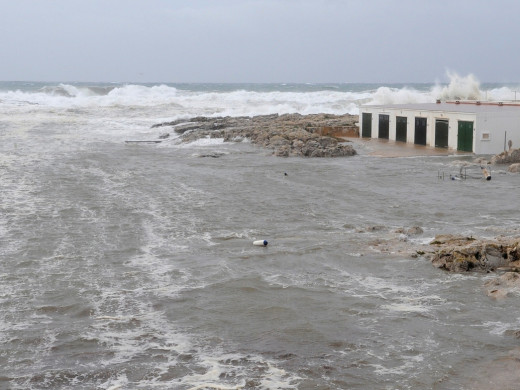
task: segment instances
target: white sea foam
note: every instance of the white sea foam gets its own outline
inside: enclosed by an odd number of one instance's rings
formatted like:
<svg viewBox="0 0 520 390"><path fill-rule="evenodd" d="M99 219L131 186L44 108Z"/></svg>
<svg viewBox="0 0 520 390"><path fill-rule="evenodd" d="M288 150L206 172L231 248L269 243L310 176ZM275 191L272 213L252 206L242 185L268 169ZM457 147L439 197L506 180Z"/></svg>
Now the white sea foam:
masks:
<svg viewBox="0 0 520 390"><path fill-rule="evenodd" d="M206 368L203 372L198 372L184 376L179 383L189 387L190 390L203 389L233 390L246 388L246 380L252 377L259 375L260 389L266 390L277 389L296 389L300 377L277 367L274 363L259 356L243 355L238 353L230 354L217 351L207 352L200 352L198 355L200 360L199 365Z"/></svg>
<svg viewBox="0 0 520 390"><path fill-rule="evenodd" d="M20 106L27 105L61 108L125 107L160 108L160 112L177 113L178 118L198 115L215 116L226 116L296 113L306 114L319 113L341 114L346 113L357 114L359 105L366 104L419 103L433 102L437 99L484 99L511 100L516 96L513 87L504 86L482 92L480 83L474 75L460 76L450 71L447 75L450 81L447 85L436 84L429 89L416 89L412 86L394 87L382 86L374 90L354 91L330 89L307 91L259 91L242 89L217 91L213 90L183 90L170 85L156 85L150 86L129 84L112 87L89 87L66 84L44 87L36 91L16 90L0 91L0 102L4 105Z"/></svg>
<svg viewBox="0 0 520 390"><path fill-rule="evenodd" d="M127 385L128 387L129 381L126 375L127 374L122 373L123 374L119 374L116 378L111 378L104 382L105 383L100 384L99 388L109 390L118 390L126 388Z"/></svg>
<svg viewBox="0 0 520 390"><path fill-rule="evenodd" d="M223 138L210 138L209 136L204 138L200 138L189 143L184 143L177 145L178 147L183 148L191 148L195 146L209 146L220 145L224 143L224 142Z"/></svg>
<svg viewBox="0 0 520 390"><path fill-rule="evenodd" d="M432 91L437 99L448 100L448 99L465 100L480 100L482 93L480 89L480 83L474 75L470 74L464 77L462 77L455 73L448 71L447 74L450 80L449 86L436 86Z"/></svg>
<svg viewBox="0 0 520 390"><path fill-rule="evenodd" d="M506 323L498 321L487 321L482 324L483 327L489 329L489 333L495 335L503 335L506 331L511 330L517 330L518 326L519 321L520 323L520 317L519 319L518 317L517 322L511 323Z"/></svg>
<svg viewBox="0 0 520 390"><path fill-rule="evenodd" d="M371 99L367 104L373 105L395 104L418 103L430 103L435 101L435 100L431 92L424 92L406 88L399 89L397 88L381 87L376 90Z"/></svg>
<svg viewBox="0 0 520 390"><path fill-rule="evenodd" d="M373 367L376 374L381 376L394 375L402 375L408 373L420 364L424 360L423 356L418 356L407 359L403 364L393 367L386 367L380 364L372 364Z"/></svg>
<svg viewBox="0 0 520 390"><path fill-rule="evenodd" d="M399 303L394 303L381 306L385 309L396 312L421 312L421 313L429 311L429 308L423 305L412 304L408 303L401 302Z"/></svg>

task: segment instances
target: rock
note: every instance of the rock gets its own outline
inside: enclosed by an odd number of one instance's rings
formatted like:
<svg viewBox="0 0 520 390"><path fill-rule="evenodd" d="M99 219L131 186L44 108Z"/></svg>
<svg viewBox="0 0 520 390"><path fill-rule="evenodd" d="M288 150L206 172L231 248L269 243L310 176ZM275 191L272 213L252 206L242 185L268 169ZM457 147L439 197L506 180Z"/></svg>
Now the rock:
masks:
<svg viewBox="0 0 520 390"><path fill-rule="evenodd" d="M485 245L483 248L484 256L482 260L486 268L493 269L493 270L497 268L507 266L509 262L506 255L505 258L501 251L497 248L493 246L489 245Z"/></svg>
<svg viewBox="0 0 520 390"><path fill-rule="evenodd" d="M514 337L518 339L520 339L520 330L506 330L504 333L505 335Z"/></svg>
<svg viewBox="0 0 520 390"><path fill-rule="evenodd" d="M463 245L470 242L475 241L475 238L471 237L457 235L445 234L440 234L442 235L437 235L434 240L429 244L432 245Z"/></svg>
<svg viewBox="0 0 520 390"><path fill-rule="evenodd" d="M520 149L514 149L512 150L503 152L499 154L492 157L491 162L493 164L509 164L520 163Z"/></svg>
<svg viewBox="0 0 520 390"><path fill-rule="evenodd" d="M283 145L275 149L274 155L276 156L283 157L289 157L291 149L289 145Z"/></svg>
<svg viewBox="0 0 520 390"><path fill-rule="evenodd" d="M288 157L293 156L316 157L335 157L352 156L357 154L352 145L345 144L345 140L331 136L332 131L323 132L323 129L355 128L359 117L355 115L333 115L323 114L307 115L293 114L279 115L275 114L250 117L219 117L215 118L199 117L163 123L152 126L153 128L171 126L175 132L181 135L182 142L192 142L201 138L223 138L224 142L239 142L247 137L253 144L272 149L275 156Z"/></svg>
<svg viewBox="0 0 520 390"><path fill-rule="evenodd" d="M221 157L225 155L225 153L217 152L212 152L214 153L201 154L197 156L203 158L209 157L212 158L217 158Z"/></svg>
<svg viewBox="0 0 520 390"><path fill-rule="evenodd" d="M482 157L478 157L474 159L473 162L474 163L478 165L485 165L489 164L489 162L486 158Z"/></svg>
<svg viewBox="0 0 520 390"><path fill-rule="evenodd" d="M515 173L520 173L520 163L513 163L515 164L511 164L508 168L508 172Z"/></svg>
<svg viewBox="0 0 520 390"><path fill-rule="evenodd" d="M327 136L323 136L319 138L319 143L323 148L327 148L334 147L337 145L338 141L334 138L332 138Z"/></svg>
<svg viewBox="0 0 520 390"><path fill-rule="evenodd" d="M508 295L508 291L504 289L496 288L495 288L487 291L487 295L492 298L498 299L502 299L507 297Z"/></svg>
<svg viewBox="0 0 520 390"><path fill-rule="evenodd" d="M286 134L288 140L298 140L304 143L310 139L315 138L319 138L319 135L312 133L309 132L303 129L299 129L297 130L291 131Z"/></svg>
<svg viewBox="0 0 520 390"><path fill-rule="evenodd" d="M312 157L321 157L323 156L317 154L321 151L321 146L319 142L314 140L308 140L302 148L302 152L303 156Z"/></svg>
<svg viewBox="0 0 520 390"><path fill-rule="evenodd" d="M189 123L187 124L178 126L174 125L175 127L174 131L179 134L183 134L188 131L198 129L200 128L200 124L198 123Z"/></svg>
<svg viewBox="0 0 520 390"><path fill-rule="evenodd" d="M288 147L290 151L290 146L291 142L283 137L279 135L274 135L276 136L271 137L268 142L268 146L276 149L279 148L284 147Z"/></svg>
<svg viewBox="0 0 520 390"><path fill-rule="evenodd" d="M499 268L509 267L514 268L519 266L520 258L519 250L520 238L515 238L495 240L488 240L484 239L478 240L472 237L468 237L456 235L439 235L429 244L438 248L431 257L432 264L436 267L454 272L464 272L472 270L485 271L493 271Z"/></svg>
<svg viewBox="0 0 520 390"><path fill-rule="evenodd" d="M415 226L410 228L405 231L405 234L410 235L418 235L423 233L424 232L422 228L418 226Z"/></svg>
<svg viewBox="0 0 520 390"><path fill-rule="evenodd" d="M292 149L296 150L300 150L301 152L301 148L305 145L304 141L303 141L299 139L294 139L291 145Z"/></svg>
<svg viewBox="0 0 520 390"><path fill-rule="evenodd" d="M517 272L507 272L499 277L485 283L485 287L487 288L487 295L494 298L498 299L507 297L510 293L516 291L520 291L520 274Z"/></svg>
<svg viewBox="0 0 520 390"><path fill-rule="evenodd" d="M372 226L368 226L364 229L364 231L369 232L373 232L382 231L386 230L386 227L382 225L370 225ZM363 230L360 230L361 233Z"/></svg>

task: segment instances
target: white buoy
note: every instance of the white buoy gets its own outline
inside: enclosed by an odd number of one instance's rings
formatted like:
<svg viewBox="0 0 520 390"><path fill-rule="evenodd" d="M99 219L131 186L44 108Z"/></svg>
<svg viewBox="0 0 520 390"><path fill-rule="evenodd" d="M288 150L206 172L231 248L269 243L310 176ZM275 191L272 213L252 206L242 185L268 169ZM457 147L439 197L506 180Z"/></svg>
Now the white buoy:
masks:
<svg viewBox="0 0 520 390"><path fill-rule="evenodd" d="M257 240L253 242L253 245L258 246L266 246L268 245L268 241L266 240Z"/></svg>

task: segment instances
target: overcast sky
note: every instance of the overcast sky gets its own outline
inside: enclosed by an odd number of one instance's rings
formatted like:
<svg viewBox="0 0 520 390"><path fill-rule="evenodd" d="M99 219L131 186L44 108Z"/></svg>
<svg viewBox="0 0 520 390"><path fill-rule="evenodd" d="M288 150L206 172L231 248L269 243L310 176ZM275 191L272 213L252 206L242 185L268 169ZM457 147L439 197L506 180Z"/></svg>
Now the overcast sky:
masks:
<svg viewBox="0 0 520 390"><path fill-rule="evenodd" d="M472 73L481 81L513 82L520 81L520 1L514 0L184 0L0 0L0 80L71 81L230 82L424 82L446 81L447 69L463 76Z"/></svg>

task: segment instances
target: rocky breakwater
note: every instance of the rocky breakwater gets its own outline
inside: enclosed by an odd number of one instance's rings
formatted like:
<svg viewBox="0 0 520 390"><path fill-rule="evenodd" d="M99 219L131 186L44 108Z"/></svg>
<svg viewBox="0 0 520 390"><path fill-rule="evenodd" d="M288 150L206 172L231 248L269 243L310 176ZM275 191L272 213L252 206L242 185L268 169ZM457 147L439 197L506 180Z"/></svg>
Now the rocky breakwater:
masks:
<svg viewBox="0 0 520 390"><path fill-rule="evenodd" d="M201 138L221 138L226 142L239 142L248 138L252 143L273 150L273 155L285 157L295 156L314 157L335 157L356 155L356 151L344 137L351 136L357 136L359 132L356 123L359 117L355 115L339 115L319 114L311 115L289 114L281 115L276 114L250 117L199 117L156 124L152 128L169 128L180 135L182 142L192 142ZM169 133L162 134L158 137L163 138L167 137Z"/></svg>
<svg viewBox="0 0 520 390"><path fill-rule="evenodd" d="M485 283L487 294L495 298L503 298L513 291L520 292L520 237L489 239L483 239L454 235L438 235L429 245L434 249L430 256L433 265L438 268L453 272L461 272L474 271L489 272L496 271L501 275Z"/></svg>

